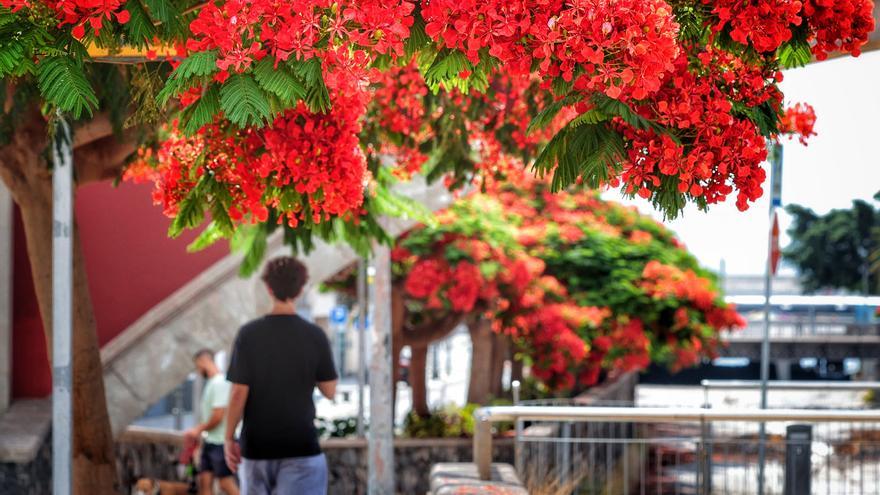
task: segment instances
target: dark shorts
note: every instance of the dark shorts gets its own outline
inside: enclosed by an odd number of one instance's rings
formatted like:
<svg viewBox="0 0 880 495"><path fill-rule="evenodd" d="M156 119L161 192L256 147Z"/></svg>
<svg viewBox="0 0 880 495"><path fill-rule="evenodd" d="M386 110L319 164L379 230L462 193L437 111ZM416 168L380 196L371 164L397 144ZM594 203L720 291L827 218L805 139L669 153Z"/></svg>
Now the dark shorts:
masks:
<svg viewBox="0 0 880 495"><path fill-rule="evenodd" d="M225 461L224 450L223 445L213 444L206 442L202 444L200 461L199 472L211 472L217 478L223 478L233 476L232 472L229 468Z"/></svg>

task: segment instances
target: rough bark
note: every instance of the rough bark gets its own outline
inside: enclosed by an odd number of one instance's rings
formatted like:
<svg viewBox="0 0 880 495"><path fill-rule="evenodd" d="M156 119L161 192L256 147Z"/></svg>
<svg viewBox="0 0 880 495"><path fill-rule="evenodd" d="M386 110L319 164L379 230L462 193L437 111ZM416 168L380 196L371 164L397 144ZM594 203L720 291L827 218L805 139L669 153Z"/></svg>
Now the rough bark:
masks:
<svg viewBox="0 0 880 495"><path fill-rule="evenodd" d="M76 495L108 494L117 493L117 477L112 436L103 383L103 372L93 310L89 292L84 261L78 233L74 227L73 332L73 488ZM38 112L18 128L10 144L0 149L0 175L10 190L21 211L33 280L50 356L52 337L52 204L51 173L41 154L47 145L44 123ZM96 179L102 178L116 167L117 172L122 162L109 163L88 161L102 157L117 156L125 151L116 148L97 153L98 139L91 135L88 143L75 158L81 160L76 169L77 174ZM125 149L133 149L128 142Z"/></svg>
<svg viewBox="0 0 880 495"><path fill-rule="evenodd" d="M468 326L472 344L471 366L467 398L468 403L486 404L491 394L492 355L494 335L491 329L491 322L481 316L469 319Z"/></svg>
<svg viewBox="0 0 880 495"><path fill-rule="evenodd" d="M430 415L427 399L426 374L428 346L420 344L411 345L410 379L410 383L412 394L412 407L414 412L422 417L426 417Z"/></svg>

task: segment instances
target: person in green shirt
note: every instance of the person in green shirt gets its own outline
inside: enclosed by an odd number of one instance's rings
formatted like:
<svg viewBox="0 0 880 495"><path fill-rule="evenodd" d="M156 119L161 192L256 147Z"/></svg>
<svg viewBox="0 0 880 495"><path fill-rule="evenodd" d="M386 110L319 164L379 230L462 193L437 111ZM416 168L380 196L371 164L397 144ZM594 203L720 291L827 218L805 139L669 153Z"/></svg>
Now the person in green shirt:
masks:
<svg viewBox="0 0 880 495"><path fill-rule="evenodd" d="M221 489L228 495L239 495L239 490L235 476L226 464L224 457L224 441L226 429L225 416L230 393L230 384L215 364L213 351L204 348L195 354L193 359L197 370L205 380L200 406L199 423L184 433L188 441L202 441L198 482L200 495L213 495L214 479L218 480Z"/></svg>

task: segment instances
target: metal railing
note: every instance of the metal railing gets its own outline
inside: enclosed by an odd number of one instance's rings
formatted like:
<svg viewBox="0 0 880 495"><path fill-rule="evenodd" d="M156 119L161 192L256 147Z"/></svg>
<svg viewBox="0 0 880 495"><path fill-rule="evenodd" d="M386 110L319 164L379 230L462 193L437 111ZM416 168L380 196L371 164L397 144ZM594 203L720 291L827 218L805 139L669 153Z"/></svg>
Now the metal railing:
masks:
<svg viewBox="0 0 880 495"><path fill-rule="evenodd" d="M880 486L880 410L740 409L544 406L518 406L481 407L476 413L474 459L481 477L488 480L491 476L492 426L498 422L517 422L518 472L532 486L555 486L553 493L606 494L756 494L759 424L766 423L768 436L765 469L765 494L801 495L805 493L846 494L874 494Z"/></svg>

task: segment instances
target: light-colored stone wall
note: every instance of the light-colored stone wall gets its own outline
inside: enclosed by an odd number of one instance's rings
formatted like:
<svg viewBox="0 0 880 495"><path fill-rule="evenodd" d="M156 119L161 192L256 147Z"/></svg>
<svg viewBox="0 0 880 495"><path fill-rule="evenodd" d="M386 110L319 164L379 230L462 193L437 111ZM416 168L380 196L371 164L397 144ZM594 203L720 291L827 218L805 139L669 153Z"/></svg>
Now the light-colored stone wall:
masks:
<svg viewBox="0 0 880 495"><path fill-rule="evenodd" d="M12 249L13 231L12 200L8 189L0 182L0 414L7 409L11 398L12 318Z"/></svg>
<svg viewBox="0 0 880 495"><path fill-rule="evenodd" d="M178 480L179 475L175 464L181 448L182 438L181 433L133 427L128 429L118 438L116 450L120 480L125 488L142 476L166 480ZM468 462L472 460L472 439L413 439L397 438L394 442L395 470L398 494L426 494L429 490L431 466L438 463L455 462ZM327 458L329 475L329 495L357 495L366 493L367 481L367 442L363 439L329 439L322 442L322 448ZM501 462L513 462L513 439L499 439L494 442L493 458Z"/></svg>
<svg viewBox="0 0 880 495"><path fill-rule="evenodd" d="M113 431L118 434L149 407L182 382L192 369L191 354L200 348L229 349L240 326L268 308L268 299L257 277L243 279L238 276L239 255L231 255L218 262L151 310L102 349L102 359L105 365L104 380ZM308 267L311 285L319 284L356 260L356 254L345 244L332 245L319 241L311 253L301 258ZM441 209L451 202L451 196L441 184L428 185L421 181L413 181L398 191L422 203L429 210ZM389 234L396 235L413 226L411 219L395 219L388 223ZM269 255L289 254L290 249L282 244L280 236L275 236L270 240Z"/></svg>

